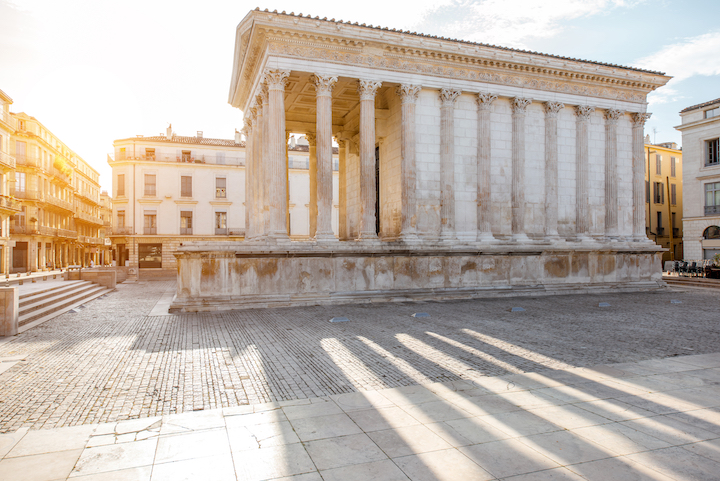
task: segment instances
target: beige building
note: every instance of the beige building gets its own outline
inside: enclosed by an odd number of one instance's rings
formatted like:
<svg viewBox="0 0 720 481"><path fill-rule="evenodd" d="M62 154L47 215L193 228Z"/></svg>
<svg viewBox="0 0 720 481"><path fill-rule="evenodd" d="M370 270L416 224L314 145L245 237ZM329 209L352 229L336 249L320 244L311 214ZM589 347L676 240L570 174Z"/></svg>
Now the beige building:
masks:
<svg viewBox="0 0 720 481"><path fill-rule="evenodd" d="M682 140L684 157L683 180L684 191L683 200L684 259L692 261L712 259L714 255L720 254L720 98L683 109L680 114L683 123L675 128L682 132Z"/></svg>
<svg viewBox="0 0 720 481"><path fill-rule="evenodd" d="M14 175L16 164L15 158L10 153L10 147L17 123L9 110L10 106L14 101L0 89L0 273L7 275L10 271L11 260L10 255L10 223L13 216L21 211L20 205L11 195L11 183L14 179Z"/></svg>
<svg viewBox="0 0 720 481"><path fill-rule="evenodd" d="M663 261L678 260L683 259L682 239L683 235L682 229L683 207L682 199L683 183L683 173L682 150L677 149L677 144L673 143L649 144L649 136L646 136L645 153L647 160L645 175L646 228L647 236L657 244L667 249L663 254Z"/></svg>
<svg viewBox="0 0 720 481"><path fill-rule="evenodd" d="M101 191L99 198L99 216L103 226L99 230L99 236L102 242L102 248L99 261L101 265L110 265L112 261L112 244L111 240L113 211L112 208L112 199L110 195L107 191Z"/></svg>
<svg viewBox="0 0 720 481"><path fill-rule="evenodd" d="M182 246L178 253L178 289L173 309L194 310L419 298L466 297L556 292L653 289L661 286L661 248L647 238L645 227L643 126L647 118L647 94L667 83L669 77L654 71L561 57L324 18L256 10L243 17L237 28L228 102L243 112L248 139L246 200L248 241L230 246L207 241ZM316 166L310 169L310 204L316 232L307 241L293 242L287 226L287 132L309 134L316 138ZM339 146L339 197L333 191L331 154L334 137ZM332 230L332 206L339 205L339 235Z"/></svg>
<svg viewBox="0 0 720 481"><path fill-rule="evenodd" d="M178 136L169 129L166 135L148 137L140 136L115 140L113 157L109 159L113 178L113 226L111 235L114 260L120 265L137 266L147 275L174 275L176 271L175 252L181 244L194 241L211 240L222 242L235 242L243 240L246 232L245 195L245 143L238 132L233 139L206 139L200 131L194 136ZM297 139L290 137L287 161L289 166L287 182L289 186L291 208L286 219L291 237L296 239L307 238L309 234L309 159L311 147L305 138ZM337 207L334 224L337 230Z"/></svg>
<svg viewBox="0 0 720 481"><path fill-rule="evenodd" d="M99 227L103 225L98 214L99 173L69 148L37 119L24 113L10 114L15 122L15 130L10 139L11 154L16 160L15 179L10 193L19 201L21 210L13 218L10 228L12 242L10 272L24 272L78 265L88 266L91 261L98 263Z"/></svg>

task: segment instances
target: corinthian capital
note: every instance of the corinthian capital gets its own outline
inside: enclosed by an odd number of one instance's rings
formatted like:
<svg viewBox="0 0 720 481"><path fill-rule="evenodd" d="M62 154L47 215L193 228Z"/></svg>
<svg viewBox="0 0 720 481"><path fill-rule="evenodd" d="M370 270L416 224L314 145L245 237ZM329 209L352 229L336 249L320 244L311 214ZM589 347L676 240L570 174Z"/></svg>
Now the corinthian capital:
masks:
<svg viewBox="0 0 720 481"><path fill-rule="evenodd" d="M315 85L317 95L331 95L332 91L337 80L337 76L325 76L317 74L313 74L311 78L311 82Z"/></svg>
<svg viewBox="0 0 720 481"><path fill-rule="evenodd" d="M549 102L544 102L545 113L548 118L557 118L559 111L564 108L564 104L560 102Z"/></svg>
<svg viewBox="0 0 720 481"><path fill-rule="evenodd" d="M253 125L253 121L251 117L246 117L244 120L244 125L241 131L246 137L252 132Z"/></svg>
<svg viewBox="0 0 720 481"><path fill-rule="evenodd" d="M381 86L382 82L377 81L365 80L358 80L358 92L360 96L360 100L374 100L377 89Z"/></svg>
<svg viewBox="0 0 720 481"><path fill-rule="evenodd" d="M652 114L650 113L633 113L632 116L632 121L635 127L642 127L646 121L646 120L650 118Z"/></svg>
<svg viewBox="0 0 720 481"><path fill-rule="evenodd" d="M511 99L511 105L512 111L514 115L525 115L527 107L532 103L532 99L516 97Z"/></svg>
<svg viewBox="0 0 720 481"><path fill-rule="evenodd" d="M458 90L446 88L442 88L440 92L440 98L444 106L445 105L453 105L455 100L460 94L461 92Z"/></svg>
<svg viewBox="0 0 720 481"><path fill-rule="evenodd" d="M480 110L489 110L492 104L499 96L489 93L481 92L477 94L476 101Z"/></svg>
<svg viewBox="0 0 720 481"><path fill-rule="evenodd" d="M262 108L267 105L268 97L268 89L267 84L263 83L260 87L259 91L256 97L256 101L258 108Z"/></svg>
<svg viewBox="0 0 720 481"><path fill-rule="evenodd" d="M400 96L402 103L415 103L421 90L421 86L412 85L404 84L397 87L396 92L397 95Z"/></svg>
<svg viewBox="0 0 720 481"><path fill-rule="evenodd" d="M284 90L287 80L289 73L288 71L280 70L268 70L270 69L264 71L265 81L267 84L269 90Z"/></svg>
<svg viewBox="0 0 720 481"><path fill-rule="evenodd" d="M585 106L579 105L575 107L575 113L579 121L585 121L589 120L591 114L595 111L595 107Z"/></svg>
<svg viewBox="0 0 720 481"><path fill-rule="evenodd" d="M624 112L620 110L614 109L609 109L605 111L605 115L604 115L607 122L607 123L612 124L617 124L619 118L624 115Z"/></svg>
<svg viewBox="0 0 720 481"><path fill-rule="evenodd" d="M316 135L313 133L309 133L305 135L305 136L309 146L316 146Z"/></svg>

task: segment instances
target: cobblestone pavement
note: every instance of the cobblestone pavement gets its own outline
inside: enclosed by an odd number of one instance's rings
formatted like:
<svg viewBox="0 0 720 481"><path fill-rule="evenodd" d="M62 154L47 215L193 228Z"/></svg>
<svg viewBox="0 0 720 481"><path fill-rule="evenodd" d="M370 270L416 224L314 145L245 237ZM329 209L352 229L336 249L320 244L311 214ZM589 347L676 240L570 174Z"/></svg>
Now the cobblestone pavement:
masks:
<svg viewBox="0 0 720 481"><path fill-rule="evenodd" d="M693 290L653 293L586 295L459 301L309 307L158 316L147 316L163 294L174 287L172 280L119 284L117 290L73 313L68 313L0 344L0 358L24 359L0 375L0 432L13 431L21 427L50 428L119 421L166 414L430 383L522 372L534 372L720 351L720 300L716 291ZM328 323L335 316L347 316L348 322ZM410 316L418 311L430 314L428 318ZM522 306L526 312L509 312L513 306ZM610 307L598 307L599 302L608 302Z"/></svg>

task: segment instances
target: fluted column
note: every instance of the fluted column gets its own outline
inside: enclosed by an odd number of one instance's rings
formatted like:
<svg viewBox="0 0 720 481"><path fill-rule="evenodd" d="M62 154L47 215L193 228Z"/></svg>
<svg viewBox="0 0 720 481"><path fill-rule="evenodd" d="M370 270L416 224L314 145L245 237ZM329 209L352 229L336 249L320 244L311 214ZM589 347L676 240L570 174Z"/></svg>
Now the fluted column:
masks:
<svg viewBox="0 0 720 481"><path fill-rule="evenodd" d="M377 89L381 86L381 82L366 80L359 80L358 87L358 92L360 96L360 131L359 135L360 165L360 185L361 221L359 239L377 239L376 224L376 195L377 189L375 175L375 96Z"/></svg>
<svg viewBox="0 0 720 481"><path fill-rule="evenodd" d="M285 124L284 91L286 82L289 72L280 70L267 70L265 74L269 94L268 103L267 123L268 127L267 134L268 139L267 144L268 149L267 164L269 175L269 194L268 198L271 202L269 206L269 237L278 240L287 240L288 236L286 218L287 214L286 191L287 174L286 151L287 146L285 140L286 129Z"/></svg>
<svg viewBox="0 0 720 481"><path fill-rule="evenodd" d="M584 240L588 239L589 227L589 179L588 175L589 165L589 123L590 115L595 111L595 107L583 106L575 106L576 119L576 234L578 240Z"/></svg>
<svg viewBox="0 0 720 481"><path fill-rule="evenodd" d="M267 132L268 94L267 86L263 84L256 99L257 103L257 114L258 134L256 146L257 170L257 192L259 208L258 211L259 217L258 221L259 225L258 233L260 237L267 237L269 226L268 178L267 167L267 140L268 136Z"/></svg>
<svg viewBox="0 0 720 481"><path fill-rule="evenodd" d="M290 205L290 193L289 170L289 144L290 132L286 130L285 141L285 170L286 178L285 176L286 184L286 230L289 236L291 232Z"/></svg>
<svg viewBox="0 0 720 481"><path fill-rule="evenodd" d="M397 94L401 99L401 218L400 235L403 240L417 240L416 227L416 213L417 209L416 194L416 134L415 109L416 103L421 87L413 85L403 84L397 88Z"/></svg>
<svg viewBox="0 0 720 481"><path fill-rule="evenodd" d="M525 229L525 159L526 152L525 139L525 125L527 106L531 104L531 99L515 97L511 100L512 116L512 176L511 197L512 219L511 223L513 240L518 241L524 241L528 239Z"/></svg>
<svg viewBox="0 0 720 481"><path fill-rule="evenodd" d="M253 155L253 144L252 140L253 132L253 124L252 117L248 116L245 120L245 124L242 130L246 140L245 143L245 239L251 239L254 235L254 226L255 220L253 217L254 212L253 181L252 170L254 162Z"/></svg>
<svg viewBox="0 0 720 481"><path fill-rule="evenodd" d="M332 91L338 77L328 76L323 76L316 74L312 78L316 91L317 114L316 121L317 149L317 231L315 236L318 241L329 240L333 241L337 239L332 231L332 196L333 192L332 159Z"/></svg>
<svg viewBox="0 0 720 481"><path fill-rule="evenodd" d="M644 125L646 121L652 115L649 113L634 113L632 116L633 125L632 129L633 175L633 237L635 241L642 242L648 240L645 228L645 198L644 194L645 172L644 137Z"/></svg>
<svg viewBox="0 0 720 481"><path fill-rule="evenodd" d="M616 109L609 109L605 111L606 131L605 156L605 237L615 239L619 236L618 227L618 213L619 209L617 187L618 180L617 167L618 152L617 133L617 129L618 119L625 113Z"/></svg>
<svg viewBox="0 0 720 481"><path fill-rule="evenodd" d="M347 141L338 139L337 138L339 158L339 236L341 240L348 240L349 238L347 218L347 166L346 162L347 156Z"/></svg>
<svg viewBox="0 0 720 481"><path fill-rule="evenodd" d="M455 142L454 133L454 102L461 92L453 89L443 88L440 92L441 107L440 142L441 172L441 224L440 239L445 240L455 240L455 205L454 146Z"/></svg>
<svg viewBox="0 0 720 481"><path fill-rule="evenodd" d="M492 165L491 152L491 110L492 102L497 99L497 95L486 93L477 94L478 114L477 137L477 240L483 242L493 241L491 217L491 169Z"/></svg>
<svg viewBox="0 0 720 481"><path fill-rule="evenodd" d="M564 104L557 102L546 102L545 105L545 216L545 236L551 239L555 239L559 238L557 226L558 226L558 113L564 108Z"/></svg>
<svg viewBox="0 0 720 481"><path fill-rule="evenodd" d="M317 216L318 212L317 193L317 160L316 137L315 133L307 133L305 136L308 143L309 157L309 204L308 208L309 214L309 229L308 233L310 238L314 238L317 230Z"/></svg>

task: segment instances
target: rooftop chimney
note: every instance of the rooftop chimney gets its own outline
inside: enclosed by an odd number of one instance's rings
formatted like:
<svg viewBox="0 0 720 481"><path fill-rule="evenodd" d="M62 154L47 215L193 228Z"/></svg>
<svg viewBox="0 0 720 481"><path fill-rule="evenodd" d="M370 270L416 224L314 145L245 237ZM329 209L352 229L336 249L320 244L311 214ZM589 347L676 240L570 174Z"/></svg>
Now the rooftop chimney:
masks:
<svg viewBox="0 0 720 481"><path fill-rule="evenodd" d="M290 148L292 149L296 147L296 140L293 134L290 138Z"/></svg>
<svg viewBox="0 0 720 481"><path fill-rule="evenodd" d="M172 138L172 126L170 123L167 128L166 135L167 138L170 139Z"/></svg>
<svg viewBox="0 0 720 481"><path fill-rule="evenodd" d="M202 139L203 137L203 131L197 131L197 138Z"/></svg>
<svg viewBox="0 0 720 481"><path fill-rule="evenodd" d="M235 130L235 138L234 136L235 142L236 144L240 144L242 139L241 138L241 134L236 128Z"/></svg>

